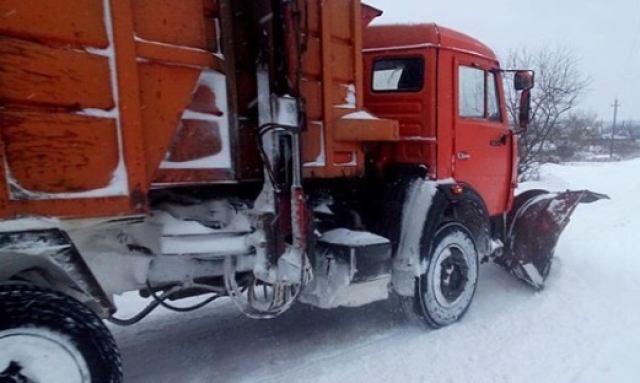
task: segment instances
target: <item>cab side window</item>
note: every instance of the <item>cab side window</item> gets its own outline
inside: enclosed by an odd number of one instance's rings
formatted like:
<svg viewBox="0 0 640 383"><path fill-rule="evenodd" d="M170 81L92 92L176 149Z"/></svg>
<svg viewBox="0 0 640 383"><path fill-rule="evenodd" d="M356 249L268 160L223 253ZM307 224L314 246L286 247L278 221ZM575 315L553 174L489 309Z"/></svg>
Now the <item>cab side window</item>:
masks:
<svg viewBox="0 0 640 383"><path fill-rule="evenodd" d="M374 62L373 69L372 90L375 92L419 92L423 87L425 62L423 57L409 57L407 58L379 59Z"/></svg>
<svg viewBox="0 0 640 383"><path fill-rule="evenodd" d="M465 66L460 66L458 72L458 116L464 118L476 118L487 119L497 121L501 121L500 108L498 98L497 79L495 73L473 67Z"/></svg>

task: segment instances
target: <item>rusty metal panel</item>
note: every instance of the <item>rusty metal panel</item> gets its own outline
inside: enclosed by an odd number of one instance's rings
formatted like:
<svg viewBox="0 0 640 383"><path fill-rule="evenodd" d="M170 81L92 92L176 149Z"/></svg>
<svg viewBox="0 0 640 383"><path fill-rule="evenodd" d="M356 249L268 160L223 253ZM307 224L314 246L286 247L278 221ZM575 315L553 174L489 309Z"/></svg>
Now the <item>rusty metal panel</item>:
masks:
<svg viewBox="0 0 640 383"><path fill-rule="evenodd" d="M185 179L181 180L176 176L171 177L176 182L182 184L192 183L193 177L191 170L210 170L214 169L231 171L233 165L231 149L230 114L228 113L226 79L224 75L213 71L201 71L189 90L186 100L188 104L180 109L180 122L171 130L175 133L168 150L164 147L165 151L158 176L162 178L162 174L166 169L177 175L182 170L185 174ZM196 183L215 182L216 178L200 178ZM215 176L215 172L203 173L198 174Z"/></svg>
<svg viewBox="0 0 640 383"><path fill-rule="evenodd" d="M108 58L81 52L51 47L36 43L8 37L0 37L0 94L0 98L4 103L63 107L76 109L87 108L112 109L114 106Z"/></svg>
<svg viewBox="0 0 640 383"><path fill-rule="evenodd" d="M202 49L212 49L207 44L204 15L205 11L203 0L132 0L136 36L140 39L180 46L185 46Z"/></svg>
<svg viewBox="0 0 640 383"><path fill-rule="evenodd" d="M304 54L302 58L302 64L303 72L307 77L320 76L322 72L321 40L317 37L313 36L308 39L307 45L307 49Z"/></svg>
<svg viewBox="0 0 640 383"><path fill-rule="evenodd" d="M228 180L233 168L232 153L233 136L231 120L232 115L227 112L229 105L227 86L233 52L229 52L224 56L215 54L221 49L218 34L220 22L217 1L189 0L180 2L168 1L133 0L137 56L141 59L138 65L141 85L142 115L147 156L147 173L156 187L164 187L170 184L180 185L209 183Z"/></svg>
<svg viewBox="0 0 640 383"><path fill-rule="evenodd" d="M307 130L304 134L302 153L302 161L308 165L317 164L318 166L322 166L326 163L325 159L324 142L324 128L322 122L316 122L308 124Z"/></svg>
<svg viewBox="0 0 640 383"><path fill-rule="evenodd" d="M232 148L233 136L225 78L233 78L233 51L226 58L220 55L219 17L218 0L187 0L178 2L165 0L87 0L27 1L1 0L0 5L0 108L4 108L0 121L0 218L29 214L74 217L83 217L140 213L148 208L147 193L154 178L162 186L210 183L233 180ZM177 168L160 169L162 161L181 165ZM204 159L212 160L221 154L225 161L195 163ZM218 75L215 88L206 78Z"/></svg>
<svg viewBox="0 0 640 383"><path fill-rule="evenodd" d="M308 126L315 124L322 129L314 128L303 134L303 145L304 175L308 177L339 177L356 175L364 173L364 154L361 142L336 140L334 131L340 118L344 115L362 109L362 79L361 26L360 0L299 0L306 4L303 8L307 14L309 39L306 48L302 53L302 72L305 78L301 85L301 93L305 97L308 114Z"/></svg>
<svg viewBox="0 0 640 383"><path fill-rule="evenodd" d="M356 80L355 75L355 58L356 54L354 50L354 44L340 41L331 43L328 47L331 53L332 69L332 76L334 81L342 82L345 84L355 84ZM334 104L343 104L346 97L346 86L341 89L338 86L338 90L341 91L342 95L339 100L334 100Z"/></svg>
<svg viewBox="0 0 640 383"><path fill-rule="evenodd" d="M307 5L305 9L307 16L306 18L307 22L307 27L311 35L319 36L321 32L321 11L320 4L318 0L308 0ZM303 3L307 0L298 0Z"/></svg>
<svg viewBox="0 0 640 383"><path fill-rule="evenodd" d="M323 82L318 81L308 80L301 83L301 94L305 97L306 102L307 114L308 122L321 121L323 117L322 83Z"/></svg>
<svg viewBox="0 0 640 383"><path fill-rule="evenodd" d="M187 47L172 46L155 43L136 41L136 55L140 62L149 62L173 64L190 67L199 67L203 69L211 69L219 71L224 71L224 61L218 57L211 54L211 52L190 49Z"/></svg>
<svg viewBox="0 0 640 383"><path fill-rule="evenodd" d="M367 27L374 19L382 15L382 11L378 9L363 3L361 9L361 16L363 27Z"/></svg>
<svg viewBox="0 0 640 383"><path fill-rule="evenodd" d="M174 145L170 149L167 161L178 163L193 161L203 158L217 155L222 151L223 147L222 139L219 127L217 123L213 121L184 120L181 123L178 134L174 139Z"/></svg>
<svg viewBox="0 0 640 383"><path fill-rule="evenodd" d="M144 174L138 171L144 164L144 151L139 138L138 96L134 55L127 54L127 38L133 47L131 28L127 30L130 8L117 0L67 1L52 2L24 2L36 8L30 14L14 20L16 24L7 29L0 29L0 42L2 70L0 106L6 108L0 116L0 217L5 218L20 215L36 215L70 217L88 217L143 212L146 206ZM18 3L17 10L28 9ZM3 1L2 6L14 3ZM134 65L126 64L132 60Z"/></svg>
<svg viewBox="0 0 640 383"><path fill-rule="evenodd" d="M335 37L349 42L353 39L354 25L354 1L330 1L330 10L328 14L331 21L331 34Z"/></svg>
<svg viewBox="0 0 640 383"><path fill-rule="evenodd" d="M344 118L338 120L334 129L334 139L338 141L350 141L359 142L376 141L381 142L385 141L392 142L396 142L400 139L398 121L385 119L374 119Z"/></svg>
<svg viewBox="0 0 640 383"><path fill-rule="evenodd" d="M183 112L188 104L199 75L199 70L192 68L151 63L140 63L139 66L140 98L146 157L146 167L148 177L153 177L166 153L169 145L179 123Z"/></svg>
<svg viewBox="0 0 640 383"><path fill-rule="evenodd" d="M109 184L119 162L116 122L112 119L98 118L66 113L34 113L1 111L0 116L2 123L1 135L4 146L7 170L9 174L11 194L11 199L36 198L42 193L77 193L106 188Z"/></svg>
<svg viewBox="0 0 640 383"><path fill-rule="evenodd" d="M104 25L104 9L102 0L1 0L0 5L0 35L11 36L47 43L56 43L75 46L86 46L98 48L105 48L109 45Z"/></svg>
<svg viewBox="0 0 640 383"><path fill-rule="evenodd" d="M147 207L146 195L152 184L156 187L210 183L262 176L262 171L256 147L256 55L259 50L252 0L60 0L55 2L2 0L0 5L9 7L0 23L0 40L10 42L0 45L0 65L7 77L0 78L0 101L5 108L28 107L34 115L52 114L48 120L28 119L22 124L8 124L7 111L1 122L0 179L15 178L25 189L32 188L48 193L47 199L16 199L0 186L0 214L35 214L77 216L142 213ZM325 177L361 174L364 168L362 144L334 140L333 130L339 117L361 107L360 0L298 0L307 10L309 43L303 55L301 91L308 104L308 128L304 142L305 173ZM21 152L27 150L49 161L58 161L57 177L75 165L80 171L67 171L62 182L29 174L40 174L38 158ZM69 150L69 158L62 160L40 146L44 140L51 140L59 153ZM115 192L110 187L119 173L122 188ZM34 57L22 57L17 51L24 48ZM19 138L19 132L28 132L29 141ZM29 74L19 73L21 67L28 70ZM109 192L104 194L90 194L101 190Z"/></svg>

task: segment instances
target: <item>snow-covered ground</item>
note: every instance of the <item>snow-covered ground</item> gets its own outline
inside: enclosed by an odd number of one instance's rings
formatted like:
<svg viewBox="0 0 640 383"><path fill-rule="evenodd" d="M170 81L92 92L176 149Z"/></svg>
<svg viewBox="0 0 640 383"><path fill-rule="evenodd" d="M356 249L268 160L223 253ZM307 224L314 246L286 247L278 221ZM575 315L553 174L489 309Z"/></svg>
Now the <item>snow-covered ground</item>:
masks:
<svg viewBox="0 0 640 383"><path fill-rule="evenodd" d="M528 184L522 188L543 187L557 190L586 188L610 195L611 200L580 206L558 245L556 261L545 290L536 293L493 265L483 265L475 300L466 317L459 323L437 331L425 330L406 323L392 300L355 309L320 310L299 305L275 320L259 321L244 318L230 302L220 302L190 314L179 314L160 310L138 325L127 328L111 327L124 355L126 383L227 382L385 382L554 382L637 382L639 376L640 352L640 159L626 162L545 166L540 182ZM120 315L133 314L141 302L132 295L119 299L124 308Z"/></svg>

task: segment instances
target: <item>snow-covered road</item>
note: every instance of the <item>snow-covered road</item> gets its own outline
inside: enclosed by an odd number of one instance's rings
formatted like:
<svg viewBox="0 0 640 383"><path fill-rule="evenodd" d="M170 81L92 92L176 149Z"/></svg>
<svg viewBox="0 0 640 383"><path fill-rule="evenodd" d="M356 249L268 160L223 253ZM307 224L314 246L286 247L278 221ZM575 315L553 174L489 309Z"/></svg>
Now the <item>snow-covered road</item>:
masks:
<svg viewBox="0 0 640 383"><path fill-rule="evenodd" d="M227 382L386 382L554 382L636 382L640 377L640 255L640 160L606 164L545 166L540 183L524 187L541 186L556 190L585 188L608 194L613 199L579 207L558 246L556 261L545 290L537 294L493 265L481 266L480 281L474 302L466 317L459 323L438 331L425 330L406 323L392 300L360 308L325 311L300 305L279 318L268 321L256 321L242 317L230 302L222 301L190 314L181 314L159 310L140 324L129 328L111 327L124 355L126 383ZM133 296L119 298L124 308L121 315L133 314L140 301Z"/></svg>

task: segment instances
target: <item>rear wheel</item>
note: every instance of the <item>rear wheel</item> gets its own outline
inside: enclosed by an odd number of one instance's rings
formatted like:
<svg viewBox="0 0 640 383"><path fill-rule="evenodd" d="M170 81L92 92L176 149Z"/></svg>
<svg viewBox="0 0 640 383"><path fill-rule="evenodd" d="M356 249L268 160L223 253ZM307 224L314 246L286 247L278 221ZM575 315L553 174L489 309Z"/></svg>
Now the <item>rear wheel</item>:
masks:
<svg viewBox="0 0 640 383"><path fill-rule="evenodd" d="M404 308L411 311L411 316L420 318L423 322L433 328L444 327L461 319L467 311L473 299L478 279L478 252L472 235L461 223L452 222L444 225L438 230L430 242L429 248L424 250L430 252L427 256L428 264L425 271L416 281L416 290L413 298L405 298Z"/></svg>
<svg viewBox="0 0 640 383"><path fill-rule="evenodd" d="M60 383L122 383L121 359L114 340L101 319L82 303L61 293L27 284L0 284L0 383L20 383L37 382Z"/></svg>

